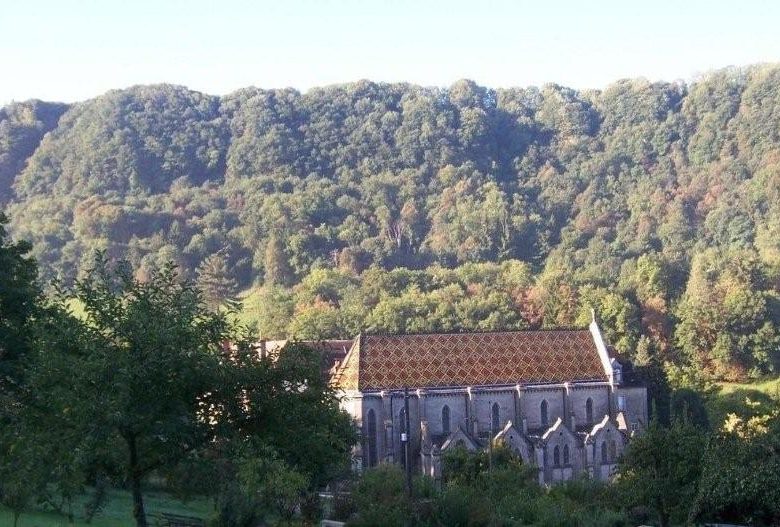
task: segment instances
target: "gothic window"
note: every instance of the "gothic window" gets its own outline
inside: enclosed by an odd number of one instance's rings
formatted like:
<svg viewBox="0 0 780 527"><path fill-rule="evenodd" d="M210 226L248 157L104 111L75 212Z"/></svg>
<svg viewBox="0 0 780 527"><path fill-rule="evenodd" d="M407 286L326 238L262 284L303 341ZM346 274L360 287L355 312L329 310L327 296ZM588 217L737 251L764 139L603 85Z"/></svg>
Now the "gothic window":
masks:
<svg viewBox="0 0 780 527"><path fill-rule="evenodd" d="M617 401L618 411L625 411L626 409L626 397L622 395L618 396Z"/></svg>
<svg viewBox="0 0 780 527"><path fill-rule="evenodd" d="M553 462L554 466L560 466L560 451L559 446L555 446L554 449L553 458Z"/></svg>
<svg viewBox="0 0 780 527"><path fill-rule="evenodd" d="M448 435L450 434L450 409L446 404L442 409L441 420L442 418L442 430L443 434Z"/></svg>
<svg viewBox="0 0 780 527"><path fill-rule="evenodd" d="M370 409L367 416L366 435L367 457L368 466L373 468L377 463L377 437L376 418L374 410Z"/></svg>
<svg viewBox="0 0 780 527"><path fill-rule="evenodd" d="M565 445L563 449L563 464L567 466L570 462L570 453L569 446Z"/></svg>
<svg viewBox="0 0 780 527"><path fill-rule="evenodd" d="M548 425L548 404L546 400L543 400L540 407L541 423L544 426Z"/></svg>
<svg viewBox="0 0 780 527"><path fill-rule="evenodd" d="M500 409L498 403L494 403L492 406L492 419L491 426L492 424L491 433L495 433L499 430L500 424Z"/></svg>
<svg viewBox="0 0 780 527"><path fill-rule="evenodd" d="M593 423L593 402L591 398L588 398L586 402L586 421L589 425Z"/></svg>
<svg viewBox="0 0 780 527"><path fill-rule="evenodd" d="M602 463L606 464L608 462L607 451L607 444L605 440L601 445L601 459Z"/></svg>
<svg viewBox="0 0 780 527"><path fill-rule="evenodd" d="M548 465L548 449L546 445L545 447L544 445L542 455L543 453L543 460L542 458L543 467L547 467Z"/></svg>
<svg viewBox="0 0 780 527"><path fill-rule="evenodd" d="M612 461L616 460L617 456L616 449L616 444L614 440L610 440L609 443L609 457L611 461Z"/></svg>

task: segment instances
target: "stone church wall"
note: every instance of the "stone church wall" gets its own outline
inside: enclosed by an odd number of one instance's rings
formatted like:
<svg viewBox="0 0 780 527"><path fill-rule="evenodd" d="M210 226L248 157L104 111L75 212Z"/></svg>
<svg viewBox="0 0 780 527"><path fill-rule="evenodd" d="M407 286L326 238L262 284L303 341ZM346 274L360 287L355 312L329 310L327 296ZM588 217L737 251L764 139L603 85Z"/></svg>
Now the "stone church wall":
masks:
<svg viewBox="0 0 780 527"><path fill-rule="evenodd" d="M511 420L517 432L523 434L523 419L530 434L545 434L533 440L542 442L531 449L540 469L540 481L547 483L570 479L583 471L598 479L607 479L614 470L616 460L624 449L628 431L618 430L615 419L619 411L618 404L623 405L627 425L636 422L647 423L646 389L642 387L616 387L613 392L609 385L580 385L572 384L567 391L565 386L530 386L519 389L513 387L416 391L409 393L411 462L415 468L423 469L420 456L424 421L430 441L440 446L448 436L443 428L442 411L446 405L449 409L449 431L452 435L460 426L483 446L492 428L494 436ZM401 462L403 458L403 444L400 439L404 398L401 392L355 394L342 398L342 407L355 417L364 437L355 452L357 469L367 467L371 460L369 449L375 449L374 462ZM592 429L595 424L606 422L583 443L583 435L578 436L573 432ZM376 436L368 438L369 412L375 413ZM586 402L590 398L593 404L593 422L587 423ZM547 401L547 425L543 426L541 420L541 401ZM499 406L498 427L493 424L493 404ZM606 443L607 457L602 457L602 447ZM559 418L563 422L551 429ZM557 463L554 455L556 446L558 450ZM574 430L570 417L574 413ZM568 451L568 461L564 452L565 447Z"/></svg>
<svg viewBox="0 0 780 527"><path fill-rule="evenodd" d="M578 427L590 424L591 426L599 422L604 415L609 415L610 411L610 392L608 387L604 386L575 386L569 389L569 414L573 413L575 417L575 422ZM586 407L589 397L592 401L593 405L592 420L588 424ZM566 425L571 425L568 421Z"/></svg>
<svg viewBox="0 0 780 527"><path fill-rule="evenodd" d="M562 387L540 388L534 387L525 389L520 398L520 403L522 411L522 416L526 419L528 429L533 430L537 430L551 426L557 418L564 418L564 391ZM541 420L541 405L542 401L547 401L547 425L543 424Z"/></svg>

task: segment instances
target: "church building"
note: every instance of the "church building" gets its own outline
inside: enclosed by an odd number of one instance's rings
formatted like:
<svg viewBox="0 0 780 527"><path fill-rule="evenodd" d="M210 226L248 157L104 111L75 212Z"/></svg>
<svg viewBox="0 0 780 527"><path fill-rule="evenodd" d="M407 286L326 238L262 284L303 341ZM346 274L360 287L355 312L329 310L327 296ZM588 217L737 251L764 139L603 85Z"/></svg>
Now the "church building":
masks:
<svg viewBox="0 0 780 527"><path fill-rule="evenodd" d="M646 388L630 383L630 376L605 343L595 319L587 329L387 335L360 334L332 371L332 382L343 394L342 404L359 425L362 439L355 453L356 468L372 467L381 462L405 464L435 478L441 478L441 455L450 448L482 449L501 441L522 458L523 462L537 467L540 485L570 479L582 473L606 481L614 471L617 460L630 437L645 428L648 416ZM406 429L405 390L408 394L409 430ZM406 461L403 440L410 441L410 459Z"/></svg>

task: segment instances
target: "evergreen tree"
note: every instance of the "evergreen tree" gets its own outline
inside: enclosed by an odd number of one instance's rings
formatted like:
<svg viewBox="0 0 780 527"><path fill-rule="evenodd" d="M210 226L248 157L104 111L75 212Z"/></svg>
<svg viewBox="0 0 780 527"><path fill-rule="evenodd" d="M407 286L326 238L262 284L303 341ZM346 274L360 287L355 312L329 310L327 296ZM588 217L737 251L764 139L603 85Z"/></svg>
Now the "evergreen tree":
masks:
<svg viewBox="0 0 780 527"><path fill-rule="evenodd" d="M225 251L219 251L210 255L203 260L196 270L197 281L197 285L202 292L208 305L213 308L216 308L226 300L231 299L238 293L238 285L236 280L228 265L228 259Z"/></svg>
<svg viewBox="0 0 780 527"><path fill-rule="evenodd" d="M270 285L288 285L292 282L293 276L293 272L290 265L283 241L277 235L272 234L267 243L265 251L265 284Z"/></svg>

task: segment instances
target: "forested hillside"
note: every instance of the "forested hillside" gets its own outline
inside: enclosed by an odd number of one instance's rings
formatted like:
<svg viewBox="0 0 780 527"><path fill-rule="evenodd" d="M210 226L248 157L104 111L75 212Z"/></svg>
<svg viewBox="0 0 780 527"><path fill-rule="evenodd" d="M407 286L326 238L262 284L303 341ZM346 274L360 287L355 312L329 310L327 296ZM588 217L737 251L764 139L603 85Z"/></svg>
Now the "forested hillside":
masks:
<svg viewBox="0 0 780 527"><path fill-rule="evenodd" d="M245 301L245 317L258 323L264 337L348 337L361 330L414 331L583 325L594 307L614 346L640 363L666 362L674 380L705 372L718 378L737 379L776 371L780 359L780 65L713 72L690 84L621 80L601 91L579 91L557 85L493 90L462 80L445 89L364 81L308 91L246 89L220 98L169 85L133 87L69 106L30 101L0 109L0 204L8 210L14 237L32 240L44 276L72 281L91 261L94 247L131 260L140 278L164 261L172 260L210 292L214 304L252 287Z"/></svg>

